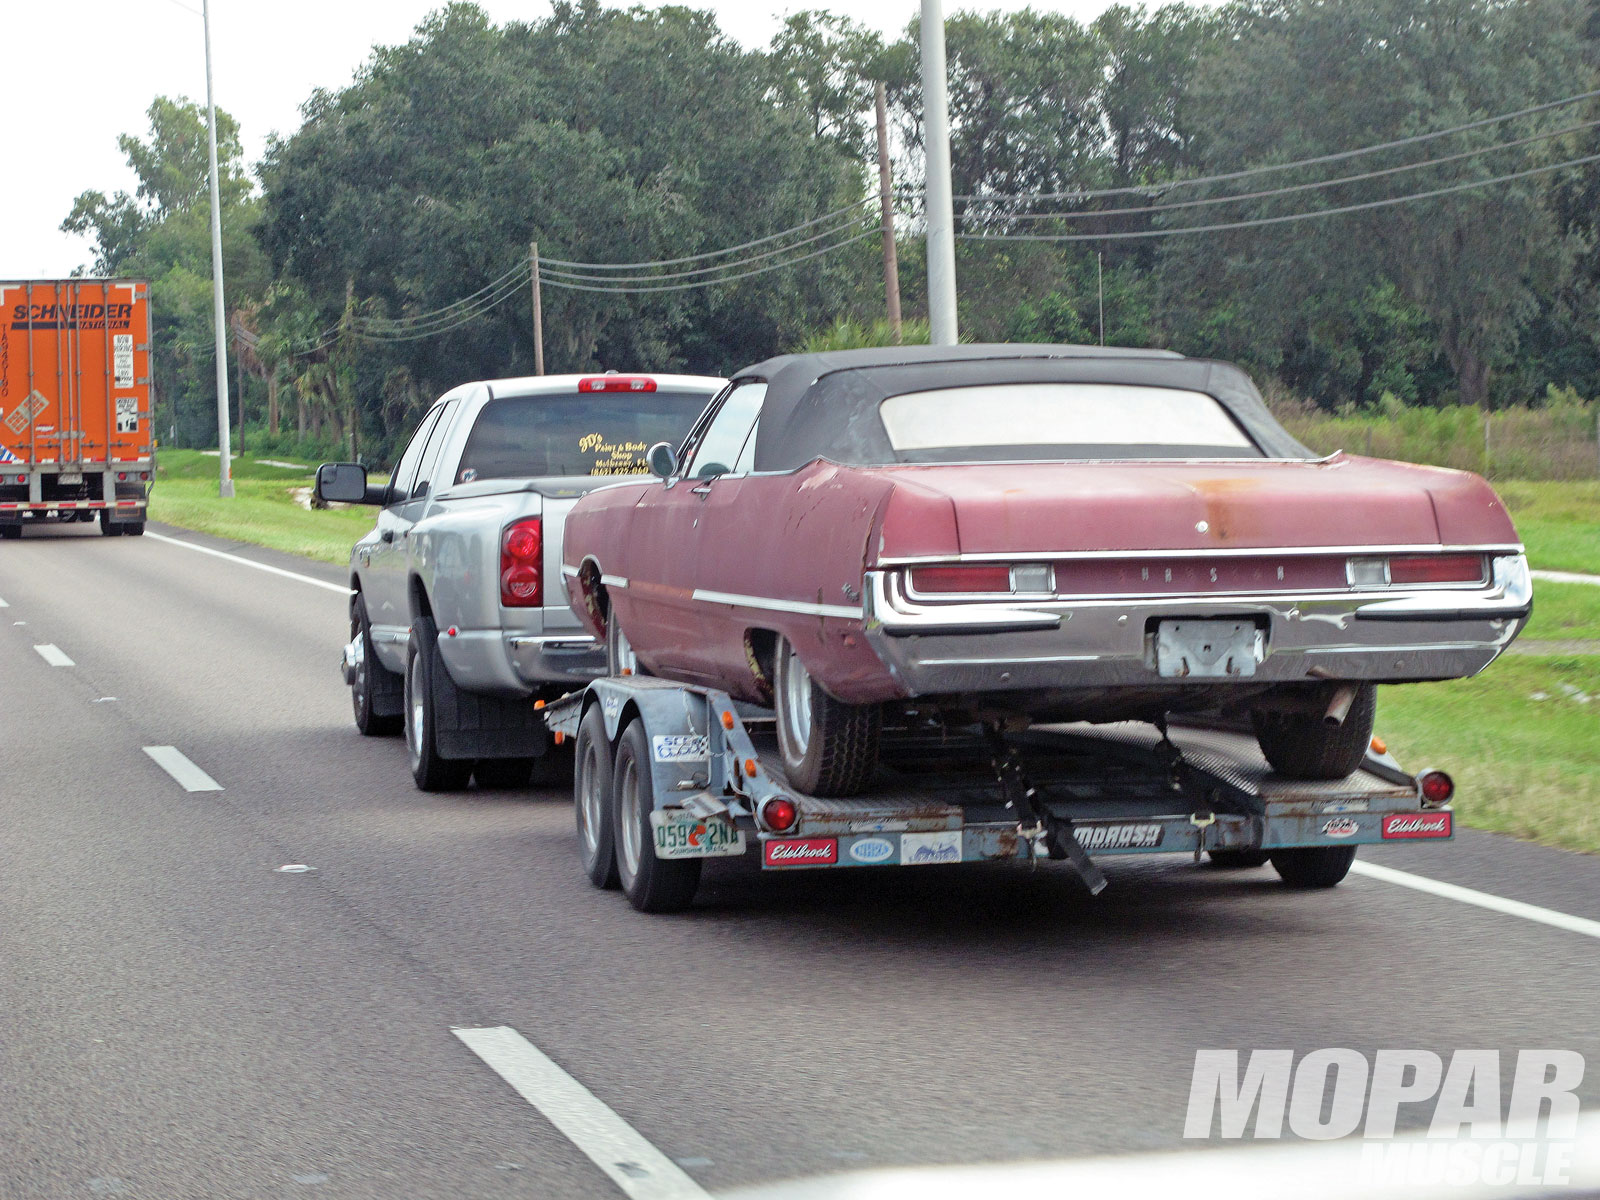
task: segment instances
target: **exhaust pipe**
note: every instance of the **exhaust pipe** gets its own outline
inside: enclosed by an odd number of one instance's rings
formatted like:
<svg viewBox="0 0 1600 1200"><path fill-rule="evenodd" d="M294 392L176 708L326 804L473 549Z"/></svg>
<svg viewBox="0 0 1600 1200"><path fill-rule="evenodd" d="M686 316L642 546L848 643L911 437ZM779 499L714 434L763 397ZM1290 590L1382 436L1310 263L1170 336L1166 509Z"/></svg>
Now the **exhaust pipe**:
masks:
<svg viewBox="0 0 1600 1200"><path fill-rule="evenodd" d="M1329 727L1337 727L1342 726L1357 694L1357 685L1353 683L1342 683L1334 689L1323 718L1324 724Z"/></svg>

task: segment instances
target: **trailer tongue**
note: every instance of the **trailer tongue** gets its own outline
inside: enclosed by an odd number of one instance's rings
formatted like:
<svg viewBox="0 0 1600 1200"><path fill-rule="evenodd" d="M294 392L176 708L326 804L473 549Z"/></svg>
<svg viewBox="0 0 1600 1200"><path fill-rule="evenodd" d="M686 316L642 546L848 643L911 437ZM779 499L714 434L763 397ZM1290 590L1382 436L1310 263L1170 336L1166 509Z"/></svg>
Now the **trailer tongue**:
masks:
<svg viewBox="0 0 1600 1200"><path fill-rule="evenodd" d="M555 735L576 738L579 833L590 854L615 846L617 874L632 903L643 911L670 911L691 903L704 858L740 855L756 845L763 870L952 864L1017 858L1066 861L1092 893L1107 886L1095 859L1112 855L1206 853L1218 866L1255 866L1269 860L1289 885L1331 887L1346 875L1357 846L1402 838L1451 839L1450 780L1440 771L1408 776L1376 740L1358 771L1340 781L1295 781L1272 773L1248 729L1176 724L1164 731L1139 723L1056 726L1008 734L994 728L955 737L933 729L898 736L870 793L848 799L823 799L794 791L782 774L770 717L717 691L648 677L600 678L543 710Z"/></svg>

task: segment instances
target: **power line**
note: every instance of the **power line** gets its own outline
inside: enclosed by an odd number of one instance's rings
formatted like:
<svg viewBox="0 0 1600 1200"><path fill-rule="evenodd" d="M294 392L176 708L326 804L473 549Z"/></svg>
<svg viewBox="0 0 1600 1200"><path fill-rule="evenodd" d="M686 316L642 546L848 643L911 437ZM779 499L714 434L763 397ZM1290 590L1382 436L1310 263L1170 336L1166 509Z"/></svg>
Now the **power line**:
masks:
<svg viewBox="0 0 1600 1200"><path fill-rule="evenodd" d="M880 236L877 228L856 233L836 243L786 261L714 279L658 286L632 287L616 287L594 286L552 279L544 279L546 285L580 291L620 294L638 294L687 290L692 288L715 286L786 268L828 254L869 237Z"/></svg>
<svg viewBox="0 0 1600 1200"><path fill-rule="evenodd" d="M1584 122L1551 132L1537 134L1507 142L1407 164L1329 179L1251 192L1205 198L1168 204L1096 210L1077 210L1069 212L1011 214L1001 219L1012 221L1070 220L1113 216L1154 214L1239 201L1259 199L1337 186L1443 165L1577 132L1600 125L1600 119ZM962 219L974 217L970 211L962 214Z"/></svg>
<svg viewBox="0 0 1600 1200"><path fill-rule="evenodd" d="M458 314L448 323L423 329L388 330L370 327L356 327L355 332L365 340L373 342L401 342L417 340L453 331L477 320L519 292L523 281L520 277L509 280L497 296L486 299L471 311Z"/></svg>
<svg viewBox="0 0 1600 1200"><path fill-rule="evenodd" d="M1401 196L1319 210L1199 226L1178 226L1160 229L1097 234L958 234L964 240L991 241L1036 241L1055 242L1125 240L1233 230L1305 220L1385 207L1467 191L1600 161L1600 153L1558 163L1541 166L1499 176Z"/></svg>
<svg viewBox="0 0 1600 1200"><path fill-rule="evenodd" d="M421 314L414 314L395 318L371 317L357 317L359 321L399 326L424 323L440 317L449 317L459 310L472 304L479 296L484 296L498 288L514 276L528 271L527 259L521 259L518 263L495 279L472 293L440 308Z"/></svg>
<svg viewBox="0 0 1600 1200"><path fill-rule="evenodd" d="M1087 199L1114 195L1141 194L1228 181L1270 172L1323 164L1416 144L1539 113L1600 97L1600 88L1543 104L1439 130L1357 148L1283 163L1264 165L1232 172L1152 184L1061 192L1020 193L1001 199ZM983 201L991 198L982 194L969 194L954 197L966 201Z"/></svg>

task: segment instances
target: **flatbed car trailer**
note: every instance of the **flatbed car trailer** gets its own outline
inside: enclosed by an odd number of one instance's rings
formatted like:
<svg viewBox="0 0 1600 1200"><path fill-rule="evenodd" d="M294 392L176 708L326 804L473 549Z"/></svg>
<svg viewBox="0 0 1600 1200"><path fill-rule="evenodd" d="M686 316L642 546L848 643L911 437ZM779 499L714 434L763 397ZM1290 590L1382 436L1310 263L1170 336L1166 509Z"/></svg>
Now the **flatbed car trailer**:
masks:
<svg viewBox="0 0 1600 1200"><path fill-rule="evenodd" d="M651 912L680 911L692 902L705 858L757 854L763 870L936 865L1011 859L1066 861L1093 894L1107 886L1097 857L1161 853L1207 854L1219 867L1273 865L1287 885L1331 888L1345 877L1359 845L1402 839L1449 840L1454 833L1450 777L1438 769L1407 775L1376 737L1358 771L1337 782L1287 779L1271 772L1247 726L1134 723L1051 726L1009 733L995 727L952 735L933 725L885 734L883 765L871 791L845 800L800 794L784 779L770 712L735 702L720 691L644 676L605 677L546 706L543 715L557 742L575 739L575 809L583 867L597 887L621 886L636 909Z"/></svg>

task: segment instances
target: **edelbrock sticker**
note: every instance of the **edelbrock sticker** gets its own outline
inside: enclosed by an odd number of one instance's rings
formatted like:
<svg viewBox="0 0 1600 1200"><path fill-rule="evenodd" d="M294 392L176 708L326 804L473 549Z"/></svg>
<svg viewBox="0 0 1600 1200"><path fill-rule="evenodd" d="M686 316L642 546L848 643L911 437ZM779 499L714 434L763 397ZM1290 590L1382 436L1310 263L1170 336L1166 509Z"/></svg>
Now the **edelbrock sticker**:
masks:
<svg viewBox="0 0 1600 1200"><path fill-rule="evenodd" d="M1335 838L1343 838L1352 836L1360 831L1360 823L1352 818L1344 817L1329 819L1322 827L1322 833L1327 836Z"/></svg>
<svg viewBox="0 0 1600 1200"><path fill-rule="evenodd" d="M704 735L655 735L653 739L653 757L658 762L671 762L691 760L703 760L709 757L708 738Z"/></svg>
<svg viewBox="0 0 1600 1200"><path fill-rule="evenodd" d="M1382 824L1382 837L1386 839L1407 838L1431 838L1450 837L1452 832L1452 813L1446 811L1426 814L1394 814L1384 817Z"/></svg>
<svg viewBox="0 0 1600 1200"><path fill-rule="evenodd" d="M1076 825L1072 833L1086 850L1134 849L1148 849L1160 846L1164 833L1164 826L1157 823L1136 823L1128 824Z"/></svg>
<svg viewBox="0 0 1600 1200"><path fill-rule="evenodd" d="M771 867L796 867L816 865L832 865L838 862L838 842L836 838L788 838L784 839L772 839L764 842L764 865Z"/></svg>
<svg viewBox="0 0 1600 1200"><path fill-rule="evenodd" d="M961 829L928 833L906 833L901 835L901 865L926 865L961 862L963 857L963 834Z"/></svg>
<svg viewBox="0 0 1600 1200"><path fill-rule="evenodd" d="M866 864L884 863L895 855L895 843L889 839L880 837L870 837L857 840L849 848L849 855L855 861Z"/></svg>

